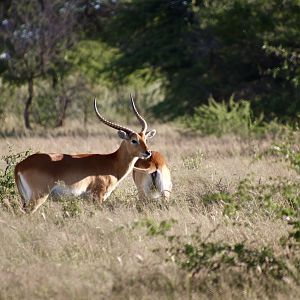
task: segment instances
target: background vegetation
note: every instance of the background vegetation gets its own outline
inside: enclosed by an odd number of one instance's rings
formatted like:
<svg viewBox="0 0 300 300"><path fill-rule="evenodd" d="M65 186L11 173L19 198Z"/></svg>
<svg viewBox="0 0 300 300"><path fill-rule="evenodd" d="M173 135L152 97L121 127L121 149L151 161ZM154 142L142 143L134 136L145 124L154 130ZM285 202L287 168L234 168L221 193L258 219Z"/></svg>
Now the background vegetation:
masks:
<svg viewBox="0 0 300 300"><path fill-rule="evenodd" d="M30 128L33 124L48 127L62 126L66 118L80 116L88 123L92 97L96 95L102 100L104 109L113 108L113 114L124 110L122 104L130 91L134 91L143 108L151 108L156 119L173 119L179 116L192 114L212 99L218 103L229 103L232 96L237 102L248 100L253 119L276 120L288 122L297 120L300 107L299 96L299 76L300 6L297 0L282 1L274 0L269 1L233 0L210 1L198 0L139 1L81 0L68 1L32 0L24 1L4 0L0 6L0 49L1 105L2 123L8 122L8 115L23 116L25 127Z"/></svg>

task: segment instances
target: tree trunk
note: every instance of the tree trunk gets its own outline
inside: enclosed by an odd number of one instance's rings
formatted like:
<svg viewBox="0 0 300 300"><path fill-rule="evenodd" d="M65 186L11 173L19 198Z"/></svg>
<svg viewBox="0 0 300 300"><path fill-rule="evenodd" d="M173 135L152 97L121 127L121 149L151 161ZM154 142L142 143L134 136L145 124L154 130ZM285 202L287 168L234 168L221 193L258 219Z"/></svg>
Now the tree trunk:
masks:
<svg viewBox="0 0 300 300"><path fill-rule="evenodd" d="M63 102L62 105L62 109L60 113L60 115L57 121L56 127L62 127L64 124L65 119L66 115L66 111L69 103L70 103L70 100L68 96L62 96L62 98L61 102Z"/></svg>
<svg viewBox="0 0 300 300"><path fill-rule="evenodd" d="M32 103L33 95L33 78L31 77L28 81L28 97L25 104L24 115L24 121L26 129L32 129L30 124L29 115L30 107Z"/></svg>

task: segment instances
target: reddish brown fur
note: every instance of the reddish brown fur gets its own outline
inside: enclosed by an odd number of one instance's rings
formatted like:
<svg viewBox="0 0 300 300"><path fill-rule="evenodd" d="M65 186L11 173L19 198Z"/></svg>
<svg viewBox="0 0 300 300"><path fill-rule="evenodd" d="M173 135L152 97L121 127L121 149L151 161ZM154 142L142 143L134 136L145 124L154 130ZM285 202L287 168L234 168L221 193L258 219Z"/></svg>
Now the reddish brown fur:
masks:
<svg viewBox="0 0 300 300"><path fill-rule="evenodd" d="M159 186L165 181L170 181L170 187L172 186L171 181L170 172L164 157L160 152L156 151L152 151L152 155L149 159L143 160L139 159L135 164L135 167L139 168L140 170L134 169L133 172L133 179L137 187L139 194L140 200L150 196L151 189L153 185L155 189L159 191L158 181L154 182L152 178L151 179L151 174L159 170L161 174L161 178L159 178L160 182ZM165 198L169 197L171 188L167 190L160 191ZM144 171L141 169L146 169Z"/></svg>
<svg viewBox="0 0 300 300"><path fill-rule="evenodd" d="M157 169L161 169L162 167L162 166L166 165L166 162L164 157L161 153L156 151L152 151L152 154L150 158L145 160L140 159L135 163L135 167L137 167L143 169L147 169L149 170L148 173L152 173L156 171ZM135 170L134 172L136 172Z"/></svg>
<svg viewBox="0 0 300 300"><path fill-rule="evenodd" d="M145 134L133 133L129 140L123 140L118 150L109 154L80 154L76 155L60 154L49 154L37 153L30 156L15 166L15 180L20 194L23 200L24 206L29 204L34 211L45 201L51 189L61 182L66 186L75 189L79 189L85 187L87 192L91 193L93 197L97 198L100 202L104 200L105 193L110 193L115 187L118 181L131 171L137 158L148 150L145 140ZM20 174L25 181L27 189L30 193L30 199L25 199L22 191ZM139 143L136 145L131 144L131 139L136 139Z"/></svg>

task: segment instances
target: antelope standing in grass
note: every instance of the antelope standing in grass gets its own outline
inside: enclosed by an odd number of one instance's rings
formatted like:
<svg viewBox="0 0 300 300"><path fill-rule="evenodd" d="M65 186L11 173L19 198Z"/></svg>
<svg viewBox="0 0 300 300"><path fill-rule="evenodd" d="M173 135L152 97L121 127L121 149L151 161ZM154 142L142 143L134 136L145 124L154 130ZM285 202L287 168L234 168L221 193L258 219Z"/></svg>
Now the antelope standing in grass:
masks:
<svg viewBox="0 0 300 300"><path fill-rule="evenodd" d="M142 127L141 132L138 133L128 128L106 120L99 112L97 108L96 99L94 101L94 108L97 115L101 122L108 126L117 130L119 137L123 140L118 148L115 152L108 154L79 154L75 155L63 154L37 153L28 157L16 165L15 170L15 180L17 187L22 199L24 209L27 211L35 212L46 200L51 193L79 195L90 195L101 203L108 198L111 193L118 185L133 169L134 165L138 159L147 159L151 157L151 153L146 143L146 139L151 138L156 134L155 130L147 132L147 123L139 113L131 95L131 104L134 112Z"/></svg>
<svg viewBox="0 0 300 300"><path fill-rule="evenodd" d="M151 157L144 159L139 159L135 164L133 171L133 179L136 185L138 190L139 198L142 200L149 197L152 198L156 198L163 197L164 199L168 199L170 195L172 188L171 176L169 168L167 166L165 159L161 153L156 151L152 151Z"/></svg>

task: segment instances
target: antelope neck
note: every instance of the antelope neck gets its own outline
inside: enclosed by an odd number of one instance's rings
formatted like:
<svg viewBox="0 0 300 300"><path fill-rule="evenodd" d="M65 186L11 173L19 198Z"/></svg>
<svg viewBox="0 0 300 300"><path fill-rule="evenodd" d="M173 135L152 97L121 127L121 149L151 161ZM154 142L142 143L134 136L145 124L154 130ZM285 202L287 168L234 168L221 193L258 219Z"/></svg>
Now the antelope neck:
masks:
<svg viewBox="0 0 300 300"><path fill-rule="evenodd" d="M116 156L116 161L120 162L116 169L116 173L119 181L122 177L133 169L135 163L138 159L138 157L134 156L129 153L128 152L126 147L125 142L122 142L118 150L115 152Z"/></svg>

